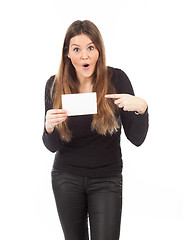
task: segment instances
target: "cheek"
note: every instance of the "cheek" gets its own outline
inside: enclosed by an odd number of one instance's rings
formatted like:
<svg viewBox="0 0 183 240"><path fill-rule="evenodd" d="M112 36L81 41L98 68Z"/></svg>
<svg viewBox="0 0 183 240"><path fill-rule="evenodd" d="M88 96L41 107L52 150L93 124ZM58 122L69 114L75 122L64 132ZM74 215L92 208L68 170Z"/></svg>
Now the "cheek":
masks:
<svg viewBox="0 0 183 240"><path fill-rule="evenodd" d="M73 65L79 65L79 57L75 56L70 56L71 61Z"/></svg>
<svg viewBox="0 0 183 240"><path fill-rule="evenodd" d="M96 63L99 57L99 53L100 52L96 51L93 56L93 61Z"/></svg>

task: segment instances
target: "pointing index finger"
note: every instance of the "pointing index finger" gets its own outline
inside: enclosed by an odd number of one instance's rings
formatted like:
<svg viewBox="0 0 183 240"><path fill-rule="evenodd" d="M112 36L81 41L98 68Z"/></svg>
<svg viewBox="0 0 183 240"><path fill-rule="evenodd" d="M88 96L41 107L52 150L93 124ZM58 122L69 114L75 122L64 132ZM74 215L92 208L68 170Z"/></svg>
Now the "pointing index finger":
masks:
<svg viewBox="0 0 183 240"><path fill-rule="evenodd" d="M121 94L108 94L104 96L107 98L120 98L121 96Z"/></svg>

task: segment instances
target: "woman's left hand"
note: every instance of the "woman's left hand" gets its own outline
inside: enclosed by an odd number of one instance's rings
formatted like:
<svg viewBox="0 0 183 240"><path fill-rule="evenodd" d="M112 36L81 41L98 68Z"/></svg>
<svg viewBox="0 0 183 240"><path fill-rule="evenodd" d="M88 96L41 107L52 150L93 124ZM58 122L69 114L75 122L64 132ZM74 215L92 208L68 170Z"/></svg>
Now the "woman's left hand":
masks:
<svg viewBox="0 0 183 240"><path fill-rule="evenodd" d="M147 104L145 100L135 96L128 94L109 94L104 96L107 98L111 98L116 99L114 102L119 108L123 108L124 111L134 111L139 113L140 114L144 114L147 108Z"/></svg>

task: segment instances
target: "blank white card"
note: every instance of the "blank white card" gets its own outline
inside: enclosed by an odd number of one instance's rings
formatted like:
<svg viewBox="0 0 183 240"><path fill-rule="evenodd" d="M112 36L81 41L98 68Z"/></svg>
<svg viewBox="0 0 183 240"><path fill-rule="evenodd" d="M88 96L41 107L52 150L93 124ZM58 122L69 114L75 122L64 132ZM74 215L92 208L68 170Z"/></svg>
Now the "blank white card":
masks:
<svg viewBox="0 0 183 240"><path fill-rule="evenodd" d="M96 92L91 92L93 93L85 93L69 94L65 94L61 95L62 99L62 108L68 112L68 116L83 115L93 114L97 114L97 97Z"/></svg>

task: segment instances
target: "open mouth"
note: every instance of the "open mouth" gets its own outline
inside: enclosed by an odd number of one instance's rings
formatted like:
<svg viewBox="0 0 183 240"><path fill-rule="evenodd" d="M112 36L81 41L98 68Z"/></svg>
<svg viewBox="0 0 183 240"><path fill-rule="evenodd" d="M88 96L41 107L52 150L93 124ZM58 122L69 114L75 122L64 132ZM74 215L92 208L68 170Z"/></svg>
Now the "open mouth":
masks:
<svg viewBox="0 0 183 240"><path fill-rule="evenodd" d="M83 66L84 68L88 68L89 66L89 64L84 64Z"/></svg>

